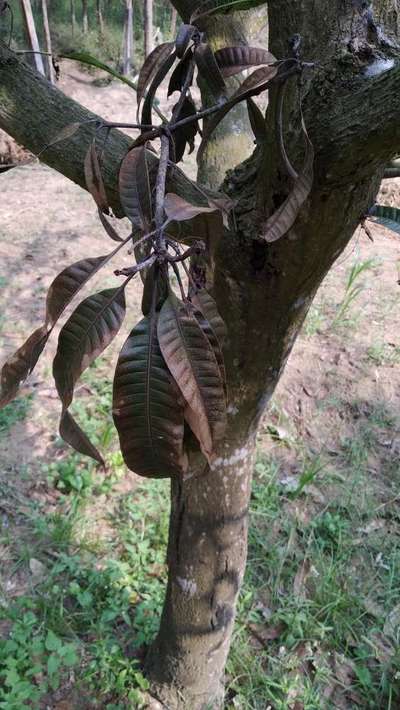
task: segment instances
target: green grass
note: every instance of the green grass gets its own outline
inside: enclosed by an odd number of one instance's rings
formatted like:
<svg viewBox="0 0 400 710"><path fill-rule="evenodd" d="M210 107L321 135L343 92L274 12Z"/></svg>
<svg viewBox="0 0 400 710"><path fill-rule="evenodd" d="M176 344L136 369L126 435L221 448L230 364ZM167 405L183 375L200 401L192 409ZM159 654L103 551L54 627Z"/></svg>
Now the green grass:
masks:
<svg viewBox="0 0 400 710"><path fill-rule="evenodd" d="M396 451L381 443L392 439L399 427L398 414L383 400L366 401L333 389L315 408L314 416L323 421L332 409L341 410L344 426L331 437L336 439L334 455L300 435L280 399L276 399L270 411L270 423L262 431L258 442L262 448L266 436L272 444L267 450L260 449L255 469L250 511L249 558L227 670L226 710L290 710L295 707L313 710L339 707L393 710L400 705L400 515L397 510L400 475ZM104 365L101 360L84 375L85 390L74 399L74 411L85 430L105 452L109 470L106 476L78 455L68 452L59 440L56 444L59 455L42 466L42 482L58 496L51 510L46 501L25 496L13 482L0 475L0 507L6 511L0 530L0 550L8 551L0 579L0 710L39 708L54 691L71 698L72 707L96 707L108 710L143 707L147 682L142 673L142 658L158 627L166 579L165 559L168 523L168 481L142 481L132 491L126 483L121 454L117 451L110 413L111 385L104 380ZM21 399L4 410L0 433L8 431L29 413L30 401ZM21 593L10 592L10 581L23 579ZM385 364L368 353L365 361L375 367Z"/></svg>
<svg viewBox="0 0 400 710"><path fill-rule="evenodd" d="M25 420L29 412L32 402L32 395L22 398L18 398L0 410L0 437L4 437L16 423Z"/></svg>

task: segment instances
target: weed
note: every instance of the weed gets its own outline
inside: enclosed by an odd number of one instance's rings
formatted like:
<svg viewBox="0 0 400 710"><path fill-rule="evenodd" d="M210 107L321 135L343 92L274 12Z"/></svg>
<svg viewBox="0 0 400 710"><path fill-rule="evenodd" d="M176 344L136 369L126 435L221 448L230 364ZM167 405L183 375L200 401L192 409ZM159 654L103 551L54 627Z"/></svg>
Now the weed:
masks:
<svg viewBox="0 0 400 710"><path fill-rule="evenodd" d="M330 325L331 328L344 325L348 319L347 316L350 307L363 291L365 287L365 283L359 283L360 277L368 271L370 271L377 267L378 263L375 259L369 259L354 263L349 272L345 289L344 297L339 305L335 316Z"/></svg>
<svg viewBox="0 0 400 710"><path fill-rule="evenodd" d="M0 410L0 437L8 433L12 426L16 423L24 420L27 416L32 403L32 395L28 395L27 397L17 399L10 403Z"/></svg>

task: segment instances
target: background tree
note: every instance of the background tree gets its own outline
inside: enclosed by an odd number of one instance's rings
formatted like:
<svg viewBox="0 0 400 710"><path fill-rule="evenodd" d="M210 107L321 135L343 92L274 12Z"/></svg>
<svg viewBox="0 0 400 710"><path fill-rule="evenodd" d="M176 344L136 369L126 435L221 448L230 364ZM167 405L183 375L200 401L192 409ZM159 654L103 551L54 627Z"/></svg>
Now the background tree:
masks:
<svg viewBox="0 0 400 710"><path fill-rule="evenodd" d="M227 435L211 466L205 464L197 449L191 450L189 476L172 481L170 538L168 551L169 581L160 631L147 664L154 692L170 708L221 706L223 693L223 672L230 642L236 603L246 561L247 514L257 428L320 282L348 242L360 220L373 202L386 165L398 152L400 126L398 121L400 72L397 39L398 3L394 0L376 1L368 9L353 2L300 0L297 4L273 0L268 3L271 52L280 59L297 50L297 34L302 35L302 58L315 62L315 67L300 87L294 80L288 87L282 121L288 150L298 171L304 151L301 135L298 92L302 93L305 119L315 152L312 191L287 232L275 241L266 241L269 219L291 194L295 177L283 159L275 128L282 95L278 87L272 90L264 127L259 124L255 149L249 158L250 135L232 133L230 118L214 136L202 157L201 174L213 187L224 180L224 189L235 201L235 221L214 246L213 257L202 273L227 325L228 337L225 353L229 398ZM55 135L67 125L94 116L59 92L54 93L4 47L0 59L0 126L36 153L47 141L50 125ZM88 125L70 139L69 150L53 144L44 155L46 162L85 187L83 163L93 133ZM251 31L252 14L240 14L225 18L206 17L203 24L214 47L241 44ZM111 133L104 157L107 198L117 215L122 213L116 181L117 169L131 141L116 130ZM198 3L178 0L175 5L185 22Z"/></svg>
<svg viewBox="0 0 400 710"><path fill-rule="evenodd" d="M144 31L144 49L145 57L149 55L153 48L153 0L144 0L143 9Z"/></svg>
<svg viewBox="0 0 400 710"><path fill-rule="evenodd" d="M27 36L28 36L30 46L33 52L33 60L36 68L41 74L45 73L43 60L40 51L40 47L31 5L30 0L21 0L22 9L25 22Z"/></svg>
<svg viewBox="0 0 400 710"><path fill-rule="evenodd" d="M52 46L50 30L48 17L47 0L42 0L42 10L44 31L46 43L46 51L50 54L47 58L48 70L48 76L51 83L55 84L55 74L53 65L52 60Z"/></svg>
<svg viewBox="0 0 400 710"><path fill-rule="evenodd" d="M88 19L88 0L82 0L82 29L84 34L87 34L89 28Z"/></svg>
<svg viewBox="0 0 400 710"><path fill-rule="evenodd" d="M132 73L133 57L133 5L132 0L126 0L123 41L123 74L127 76Z"/></svg>

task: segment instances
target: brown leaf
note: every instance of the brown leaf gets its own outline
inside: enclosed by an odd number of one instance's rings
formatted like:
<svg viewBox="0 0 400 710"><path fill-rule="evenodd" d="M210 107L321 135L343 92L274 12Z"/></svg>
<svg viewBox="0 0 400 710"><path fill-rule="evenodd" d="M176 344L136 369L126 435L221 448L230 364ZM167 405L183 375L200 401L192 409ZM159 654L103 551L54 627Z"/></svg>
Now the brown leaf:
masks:
<svg viewBox="0 0 400 710"><path fill-rule="evenodd" d="M226 78L234 75L244 70L254 66L272 64L276 62L274 55L265 49L245 46L241 45L221 48L215 52L215 58L223 76Z"/></svg>
<svg viewBox="0 0 400 710"><path fill-rule="evenodd" d="M269 243L276 241L285 235L292 227L302 206L308 198L312 187L314 174L313 170L314 156L314 151L313 146L308 136L303 119L302 121L302 128L306 146L306 153L303 167L297 178L294 182L292 190L284 202L263 225L262 232L263 238Z"/></svg>
<svg viewBox="0 0 400 710"><path fill-rule="evenodd" d="M93 459L103 466L104 466L104 460L96 447L92 444L87 436L67 410L63 410L60 421L59 432L62 439L78 452Z"/></svg>
<svg viewBox="0 0 400 710"><path fill-rule="evenodd" d="M40 151L41 153L48 148L58 143L71 137L78 131L82 124L81 122L72 122L61 129L50 141L45 148Z"/></svg>
<svg viewBox="0 0 400 710"><path fill-rule="evenodd" d="M122 242L123 240L118 234L114 228L111 224L107 219L100 208L98 208L98 215L103 226L106 232L110 238L114 241L118 242Z"/></svg>
<svg viewBox="0 0 400 710"><path fill-rule="evenodd" d="M172 52L174 46L174 42L168 42L159 45L148 55L140 71L137 86L137 115L139 116L140 105L144 95L146 88L162 65Z"/></svg>
<svg viewBox="0 0 400 710"><path fill-rule="evenodd" d="M195 61L200 75L217 102L226 97L226 92L227 88L223 77L220 71L212 50L209 44L205 42L201 42L195 47L194 54Z"/></svg>
<svg viewBox="0 0 400 710"><path fill-rule="evenodd" d="M194 33L197 32L197 28L195 26L188 24L182 24L179 29L176 39L175 46L176 50L176 54L178 58L182 58L192 38Z"/></svg>
<svg viewBox="0 0 400 710"><path fill-rule="evenodd" d="M119 435L121 449L126 465L137 474L147 477L161 478L182 475L187 468L187 458L183 451L184 422L183 417L183 399L167 367L160 350L157 334L157 314L150 318L145 318L132 330L121 351L115 373L113 399L113 417Z"/></svg>
<svg viewBox="0 0 400 710"><path fill-rule="evenodd" d="M169 81L167 97L168 97L176 91L181 92L187 76L193 57L193 53L190 49L185 55L179 62L171 74L170 80Z"/></svg>
<svg viewBox="0 0 400 710"><path fill-rule="evenodd" d="M95 140L94 139L86 154L84 164L84 169L85 179L87 187L98 207L102 211L108 214L109 212L108 201L102 176L101 169L97 153Z"/></svg>
<svg viewBox="0 0 400 710"><path fill-rule="evenodd" d="M136 147L129 151L122 162L119 174L119 180L120 200L126 216L129 218L135 228L140 230L145 233L150 231L152 216L152 210L151 191L148 166L147 161L147 150L144 145Z"/></svg>
<svg viewBox="0 0 400 710"><path fill-rule="evenodd" d="M164 200L164 209L168 219L168 221L184 221L192 219L198 215L210 213L217 211L218 207L208 207L193 205L177 195L173 193L166 193Z"/></svg>
<svg viewBox="0 0 400 710"><path fill-rule="evenodd" d="M125 299L123 287L103 291L87 298L76 308L60 332L57 351L53 364L53 373L57 390L63 406L60 429L61 436L65 432L67 441L79 451L91 456L90 451L96 451L85 435L81 436L81 430L67 412L73 398L74 387L81 374L110 343L118 332L125 315ZM99 454L92 457L99 461Z"/></svg>
<svg viewBox="0 0 400 710"><path fill-rule="evenodd" d="M185 418L199 442L204 455L211 460L216 442L223 437L226 424L226 410L222 379L216 358L212 348L193 314L193 307L180 301L171 293L161 309L158 324L158 336L162 354L186 402Z"/></svg>
<svg viewBox="0 0 400 710"><path fill-rule="evenodd" d="M191 299L196 308L202 312L204 316L210 324L222 346L226 338L227 332L226 326L218 311L215 301L206 289L200 289L191 296Z"/></svg>
<svg viewBox="0 0 400 710"><path fill-rule="evenodd" d="M306 591L305 586L306 582L311 570L311 563L309 559L305 559L300 566L295 576L293 586L293 593L296 598L302 598L306 596Z"/></svg>
<svg viewBox="0 0 400 710"><path fill-rule="evenodd" d="M54 326L58 319L72 299L87 282L115 253L95 258L81 260L63 270L54 280L50 286L47 294L45 322L42 326L34 331L25 342L4 364L1 373L0 408L4 406L16 396L20 385L28 376L34 368L45 346Z"/></svg>
<svg viewBox="0 0 400 710"><path fill-rule="evenodd" d="M176 57L175 51L173 53L166 57L161 65L158 69L150 85L144 102L141 117L141 123L145 125L152 125L152 110L154 98L158 88L174 64Z"/></svg>
<svg viewBox="0 0 400 710"><path fill-rule="evenodd" d="M198 121L193 121L185 125L181 126L175 130L172 135L173 137L175 157L174 162L177 163L182 160L187 144L189 144L189 154L194 151L195 143L195 138L198 131ZM196 109L194 104L190 97L185 97L179 112L175 118L176 122L188 117L196 115ZM173 113L176 107L177 106L173 106Z"/></svg>

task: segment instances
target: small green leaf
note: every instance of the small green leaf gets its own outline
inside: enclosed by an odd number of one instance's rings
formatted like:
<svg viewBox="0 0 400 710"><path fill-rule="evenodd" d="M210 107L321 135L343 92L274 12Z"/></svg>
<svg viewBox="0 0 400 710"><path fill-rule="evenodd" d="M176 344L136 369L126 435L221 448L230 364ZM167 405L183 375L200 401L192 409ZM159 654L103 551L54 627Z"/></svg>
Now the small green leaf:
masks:
<svg viewBox="0 0 400 710"><path fill-rule="evenodd" d="M62 645L62 643L60 639L56 636L52 630L49 630L46 637L45 644L45 648L49 651L55 651L59 649Z"/></svg>

